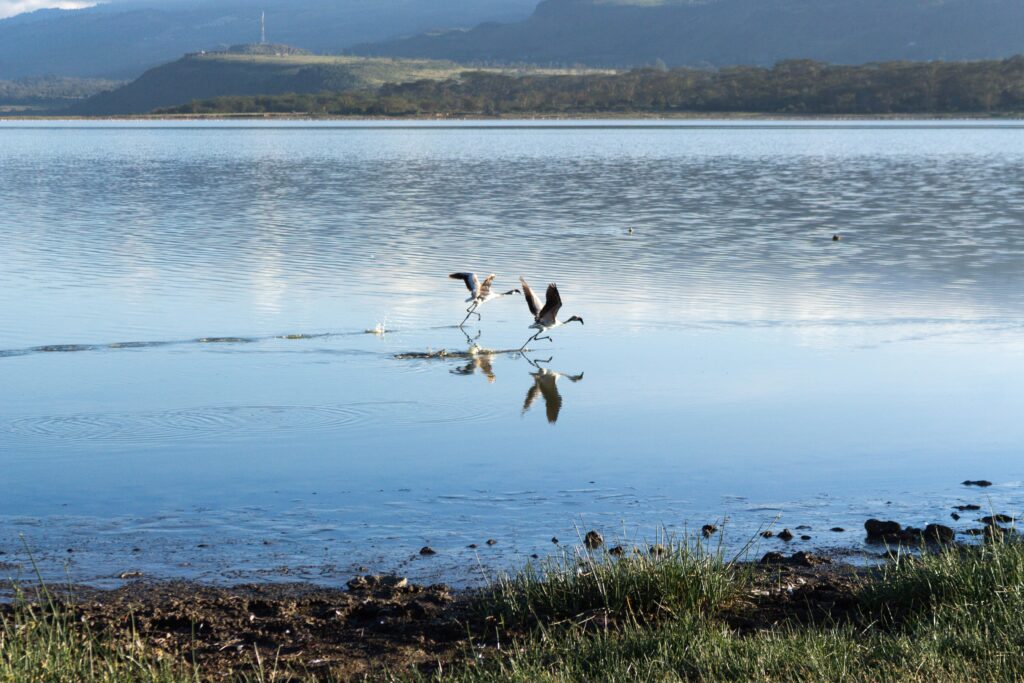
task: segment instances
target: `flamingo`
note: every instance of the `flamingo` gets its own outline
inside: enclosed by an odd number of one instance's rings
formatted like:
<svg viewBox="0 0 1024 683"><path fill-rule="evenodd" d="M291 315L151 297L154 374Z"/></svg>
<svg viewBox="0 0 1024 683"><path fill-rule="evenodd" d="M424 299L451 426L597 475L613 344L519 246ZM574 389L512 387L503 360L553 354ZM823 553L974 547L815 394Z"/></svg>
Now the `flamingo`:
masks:
<svg viewBox="0 0 1024 683"><path fill-rule="evenodd" d="M470 297L465 300L471 305L466 309L467 315L459 325L460 329L472 314L476 313L479 321L483 317L475 310L484 303L508 295L521 293L517 288L500 294L491 290L491 286L495 278L495 274L490 274L481 284L474 272L458 272L449 274L449 278L462 280L470 292Z"/></svg>
<svg viewBox="0 0 1024 683"><path fill-rule="evenodd" d="M538 299L523 277L519 277L530 313L534 316L534 323L528 328L539 330L520 347L521 353L531 341L546 339L552 341L550 336L539 336L543 333L572 322L579 322L581 325L585 323L581 317L574 315L565 321L559 321L556 316L562 306L562 301L555 283L550 283L547 288L545 303L542 308Z"/></svg>

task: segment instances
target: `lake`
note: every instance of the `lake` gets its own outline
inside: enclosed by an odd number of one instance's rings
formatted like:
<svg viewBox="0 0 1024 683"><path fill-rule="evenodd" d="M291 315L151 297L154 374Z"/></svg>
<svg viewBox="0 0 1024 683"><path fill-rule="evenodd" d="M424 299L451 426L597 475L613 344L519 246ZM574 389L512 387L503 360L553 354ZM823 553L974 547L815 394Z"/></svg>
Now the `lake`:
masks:
<svg viewBox="0 0 1024 683"><path fill-rule="evenodd" d="M968 503L1015 515L1024 508L1024 129L1018 123L956 122L423 123L70 121L0 123L0 567L5 577L31 581L29 549L45 578L115 586L122 571L223 583L257 580L337 583L365 570L465 585L579 542L579 534L598 528L610 542L655 542L658 534L691 535L709 522L723 528L705 542L733 554L755 539L750 556L784 545L756 532L790 527L799 537L788 546L869 558L882 549L864 544L863 521L869 517L977 528L976 513L953 523L951 506ZM528 337L532 317L518 294L490 302L460 331L468 291L449 272L497 273L496 289L558 282L566 316L585 318L514 354ZM989 479L990 488L962 487L964 479Z"/></svg>

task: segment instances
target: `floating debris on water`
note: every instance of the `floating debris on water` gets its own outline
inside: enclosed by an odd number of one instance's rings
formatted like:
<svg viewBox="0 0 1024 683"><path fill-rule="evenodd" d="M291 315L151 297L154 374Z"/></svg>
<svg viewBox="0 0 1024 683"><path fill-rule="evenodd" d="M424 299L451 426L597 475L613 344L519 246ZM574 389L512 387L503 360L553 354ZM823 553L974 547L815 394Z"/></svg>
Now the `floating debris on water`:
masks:
<svg viewBox="0 0 1024 683"><path fill-rule="evenodd" d="M67 345L51 345L35 347L31 350L33 351L43 353L64 353L86 351L94 350L98 347L91 345L65 344Z"/></svg>
<svg viewBox="0 0 1024 683"><path fill-rule="evenodd" d="M326 337L331 335L324 333L314 334L298 333L294 333L292 334L286 334L278 336L277 339L292 340L306 340Z"/></svg>
<svg viewBox="0 0 1024 683"><path fill-rule="evenodd" d="M169 345L176 342L162 341L135 341L133 342L117 342L108 344L105 348L114 349L125 349L148 348Z"/></svg>
<svg viewBox="0 0 1024 683"><path fill-rule="evenodd" d="M249 343L256 341L256 340L250 338L234 337L205 337L203 338L199 338L195 341L198 343Z"/></svg>
<svg viewBox="0 0 1024 683"><path fill-rule="evenodd" d="M399 360L422 359L471 359L480 356L490 356L510 354L518 354L520 350L516 349L497 350L474 346L470 349L465 351L441 349L435 351L431 350L423 352L406 352L395 354L394 358Z"/></svg>

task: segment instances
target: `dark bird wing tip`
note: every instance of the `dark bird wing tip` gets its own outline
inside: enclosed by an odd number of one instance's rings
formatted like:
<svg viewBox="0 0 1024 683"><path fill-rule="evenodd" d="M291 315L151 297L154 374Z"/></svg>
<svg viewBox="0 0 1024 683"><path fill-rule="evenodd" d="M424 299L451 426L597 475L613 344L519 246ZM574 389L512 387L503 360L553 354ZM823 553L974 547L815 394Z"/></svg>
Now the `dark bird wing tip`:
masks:
<svg viewBox="0 0 1024 683"><path fill-rule="evenodd" d="M475 290L478 285L475 273L471 272L456 272L449 274L448 277L452 279L458 279L463 281L470 292L475 294Z"/></svg>

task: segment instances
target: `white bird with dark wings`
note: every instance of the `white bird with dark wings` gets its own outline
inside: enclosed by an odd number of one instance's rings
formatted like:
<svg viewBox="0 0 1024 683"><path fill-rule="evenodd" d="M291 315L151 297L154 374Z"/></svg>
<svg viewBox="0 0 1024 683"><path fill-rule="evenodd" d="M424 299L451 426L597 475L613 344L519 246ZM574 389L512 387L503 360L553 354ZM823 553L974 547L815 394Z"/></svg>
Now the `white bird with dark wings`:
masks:
<svg viewBox="0 0 1024 683"><path fill-rule="evenodd" d="M504 296L521 293L517 288L503 293L494 292L491 288L496 275L490 273L481 284L474 272L458 272L449 274L449 278L462 280L470 292L470 297L465 300L471 305L466 309L467 315L459 326L461 327L475 312L479 321L483 317L475 310L481 305L487 302Z"/></svg>
<svg viewBox="0 0 1024 683"><path fill-rule="evenodd" d="M580 317L575 315L563 321L557 320L557 315L562 306L562 301L555 283L549 284L546 293L545 305L541 307L538 299L523 277L520 277L523 293L535 322L528 327L539 331L525 342L520 351L526 348L530 341L545 339L551 340L550 336L539 336L543 333L572 322L578 322L582 325L585 321Z"/></svg>

